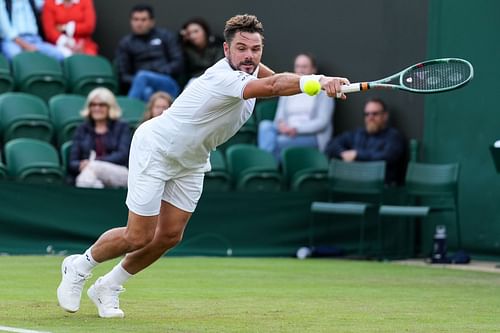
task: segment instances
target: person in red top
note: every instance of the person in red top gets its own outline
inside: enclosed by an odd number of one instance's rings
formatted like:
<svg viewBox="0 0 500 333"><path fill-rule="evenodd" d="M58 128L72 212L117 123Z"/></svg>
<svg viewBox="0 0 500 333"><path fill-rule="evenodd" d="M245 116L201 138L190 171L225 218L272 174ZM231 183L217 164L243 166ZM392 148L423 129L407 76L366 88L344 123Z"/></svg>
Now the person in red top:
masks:
<svg viewBox="0 0 500 333"><path fill-rule="evenodd" d="M56 45L59 49L66 57L76 53L83 53L95 56L98 52L98 45L90 38L95 29L96 19L94 5L92 0L46 0L42 12L42 23L47 41Z"/></svg>

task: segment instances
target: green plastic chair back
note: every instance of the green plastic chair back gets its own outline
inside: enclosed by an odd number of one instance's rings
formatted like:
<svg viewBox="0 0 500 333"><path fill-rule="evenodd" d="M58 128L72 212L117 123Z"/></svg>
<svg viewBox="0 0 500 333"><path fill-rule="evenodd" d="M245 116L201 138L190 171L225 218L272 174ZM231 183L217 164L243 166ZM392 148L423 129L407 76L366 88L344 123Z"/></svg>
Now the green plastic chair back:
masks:
<svg viewBox="0 0 500 333"><path fill-rule="evenodd" d="M106 87L116 94L117 88L117 83L111 63L105 58L101 56L94 56L79 54L66 58L63 63L64 71L67 79L70 92L82 95L87 96L90 91L98 87Z"/></svg>
<svg viewBox="0 0 500 333"><path fill-rule="evenodd" d="M126 96L117 96L117 101L122 111L122 115L121 119L129 124L130 130L135 130L140 123L143 119L144 113L146 108L146 104L142 101L134 98L130 98Z"/></svg>
<svg viewBox="0 0 500 333"><path fill-rule="evenodd" d="M0 180L4 180L8 178L8 175L6 167L1 161L0 164Z"/></svg>
<svg viewBox="0 0 500 333"><path fill-rule="evenodd" d="M346 162L335 159L331 159L329 170L330 188L331 192L336 192L358 194L381 194L384 189L385 165L385 161L363 162Z"/></svg>
<svg viewBox="0 0 500 333"><path fill-rule="evenodd" d="M15 179L23 181L38 183L63 183L63 173L60 166L58 154L55 148L47 142L26 138L10 140L5 146L5 156L7 168L9 175Z"/></svg>
<svg viewBox="0 0 500 333"><path fill-rule="evenodd" d="M72 141L65 141L60 147L60 155L62 164L62 168L63 172L67 174L68 172L69 161L72 144Z"/></svg>
<svg viewBox="0 0 500 333"><path fill-rule="evenodd" d="M328 161L325 155L315 148L309 147L290 147L283 150L281 154L282 158L282 169L285 180L289 185L290 189L295 190L315 190L322 191L326 189L327 185Z"/></svg>
<svg viewBox="0 0 500 333"><path fill-rule="evenodd" d="M45 141L51 141L53 132L53 126L50 120L48 108L43 100L36 96L23 93L10 92L0 96L0 127L2 131L3 143L12 139L24 137L37 139Z"/></svg>
<svg viewBox="0 0 500 333"><path fill-rule="evenodd" d="M4 56L0 54L0 94L6 92L13 90L14 86L14 81L11 74L10 70L10 66L7 60Z"/></svg>
<svg viewBox="0 0 500 333"><path fill-rule="evenodd" d="M263 120L274 120L276 112L278 100L278 98L274 98L270 99L262 99L258 101L257 102L255 106L254 112L256 120L257 125L258 124Z"/></svg>
<svg viewBox="0 0 500 333"><path fill-rule="evenodd" d="M247 144L237 144L229 147L226 152L226 157L229 173L236 184L236 189L246 191L280 191L282 187L282 177L278 170L277 162L271 154L265 151L261 150L255 146Z"/></svg>
<svg viewBox="0 0 500 333"><path fill-rule="evenodd" d="M210 153L210 162L212 167L211 171L205 174L204 183L204 190L213 192L216 191L227 191L231 189L231 179L229 175L224 157L221 151L215 150Z"/></svg>
<svg viewBox="0 0 500 333"><path fill-rule="evenodd" d="M36 52L21 52L12 59L12 67L16 88L17 90L38 96L47 102L53 96L59 94L64 93L66 88L66 84L61 65L58 61L46 55Z"/></svg>
<svg viewBox="0 0 500 333"><path fill-rule="evenodd" d="M410 162L408 165L405 183L406 190L409 195L420 196L436 196L449 195L454 196L457 192L459 169L459 164L430 164Z"/></svg>
<svg viewBox="0 0 500 333"><path fill-rule="evenodd" d="M59 146L67 141L72 140L75 130L84 120L81 115L81 112L85 105L86 98L80 95L68 94L60 94L62 95L57 95L51 98L49 102L49 109L50 115L54 128L57 143Z"/></svg>

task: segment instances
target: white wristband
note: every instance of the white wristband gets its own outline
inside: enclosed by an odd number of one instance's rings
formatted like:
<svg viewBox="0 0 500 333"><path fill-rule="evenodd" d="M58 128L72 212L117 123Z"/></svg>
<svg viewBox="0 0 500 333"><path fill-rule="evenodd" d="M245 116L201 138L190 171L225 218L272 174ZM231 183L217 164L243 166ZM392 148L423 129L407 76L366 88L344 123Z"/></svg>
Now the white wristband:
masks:
<svg viewBox="0 0 500 333"><path fill-rule="evenodd" d="M300 77L300 89L303 93L304 91L304 86L307 81L314 80L319 82L322 77L323 79L324 75L304 75Z"/></svg>

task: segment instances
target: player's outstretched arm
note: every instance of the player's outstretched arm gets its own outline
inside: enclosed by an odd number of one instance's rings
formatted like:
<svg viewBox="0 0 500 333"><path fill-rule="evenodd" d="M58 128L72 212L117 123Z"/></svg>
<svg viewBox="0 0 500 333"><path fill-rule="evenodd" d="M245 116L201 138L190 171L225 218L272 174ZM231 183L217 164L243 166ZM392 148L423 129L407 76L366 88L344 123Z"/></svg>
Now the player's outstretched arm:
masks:
<svg viewBox="0 0 500 333"><path fill-rule="evenodd" d="M274 71L264 64L260 62L259 67L258 78L265 78L274 75L275 73Z"/></svg>
<svg viewBox="0 0 500 333"><path fill-rule="evenodd" d="M330 77L319 75L301 76L291 73L280 73L264 78L253 80L248 83L244 89L243 96L245 99L262 97L285 96L294 95L303 92L304 83L308 80L316 80L320 83L321 89L325 91L330 97L336 97L336 93L340 93L340 85L349 84L349 80L345 78L335 77ZM343 93L340 98L344 99L346 98Z"/></svg>

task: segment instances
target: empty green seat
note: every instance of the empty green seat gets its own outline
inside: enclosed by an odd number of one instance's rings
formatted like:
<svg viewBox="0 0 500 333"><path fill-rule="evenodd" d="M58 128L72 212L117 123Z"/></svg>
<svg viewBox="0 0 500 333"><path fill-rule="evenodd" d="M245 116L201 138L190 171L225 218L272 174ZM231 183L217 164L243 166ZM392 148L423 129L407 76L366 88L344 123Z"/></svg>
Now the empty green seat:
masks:
<svg viewBox="0 0 500 333"><path fill-rule="evenodd" d="M40 98L36 96L23 93L11 92L0 95L0 128L2 133L3 143L12 139L24 137L37 139L45 141L51 141L53 133L53 126L50 119L48 109L44 101Z"/></svg>
<svg viewBox="0 0 500 333"><path fill-rule="evenodd" d="M255 146L247 144L236 144L227 148L226 155L226 159L230 175L235 183L235 189L243 191L264 191L273 192L282 190L282 177L278 169L277 163L273 156L269 153L260 149Z"/></svg>
<svg viewBox="0 0 500 333"><path fill-rule="evenodd" d="M254 113L256 120L257 125L263 120L274 120L276 112L278 100L278 98L274 98L270 99L264 99L258 100L255 106Z"/></svg>
<svg viewBox="0 0 500 333"><path fill-rule="evenodd" d="M133 98L130 98L126 96L117 96L117 102L120 107L122 111L122 115L121 119L129 124L130 130L135 130L140 123L143 119L146 105L143 101Z"/></svg>
<svg viewBox="0 0 500 333"><path fill-rule="evenodd" d="M1 54L0 55L0 94L6 92L11 91L14 87L14 81L12 77L9 64L6 58Z"/></svg>
<svg viewBox="0 0 500 333"><path fill-rule="evenodd" d="M359 255L364 255L365 223L370 211L375 211L382 202L384 188L385 166L385 161L371 162L347 162L331 159L328 176L329 180L329 189L331 202L312 202L311 207L312 215L310 229L310 242L312 247L314 244L314 213L358 216L360 220L358 250ZM336 220L332 218L332 223Z"/></svg>
<svg viewBox="0 0 500 333"><path fill-rule="evenodd" d="M113 92L117 92L117 83L111 63L105 58L101 56L94 56L79 54L68 57L63 61L64 72L67 79L69 90L72 93L87 96L90 91L97 87L105 87L109 89Z"/></svg>
<svg viewBox="0 0 500 333"><path fill-rule="evenodd" d="M84 109L86 98L80 95L68 94L63 94L52 97L49 102L49 109L50 115L54 128L57 143L59 146L65 142L72 139L75 130L84 120L81 115L81 111Z"/></svg>
<svg viewBox="0 0 500 333"><path fill-rule="evenodd" d="M10 140L5 146L5 159L8 172L12 178L22 181L37 183L63 183L63 173L59 161L58 153L52 145L46 142L38 140L26 138Z"/></svg>
<svg viewBox="0 0 500 333"><path fill-rule="evenodd" d="M327 191L328 187L327 172L328 174L328 161L325 155L315 148L309 147L290 147L283 150L281 154L282 158L282 167L285 180L291 190L296 191L318 192L319 193Z"/></svg>
<svg viewBox="0 0 500 333"><path fill-rule="evenodd" d="M64 93L66 88L66 84L61 65L58 61L46 55L36 52L23 52L12 58L12 69L15 82L16 90L35 95L47 102L52 96L59 94Z"/></svg>
<svg viewBox="0 0 500 333"><path fill-rule="evenodd" d="M60 147L60 151L59 151L61 159L62 169L64 173L68 174L68 170L70 155L72 145L72 141L65 141Z"/></svg>
<svg viewBox="0 0 500 333"><path fill-rule="evenodd" d="M230 190L231 186L231 179L228 172L224 156L220 150L215 150L210 153L210 162L212 167L211 171L205 174L204 183L204 191L226 191Z"/></svg>

